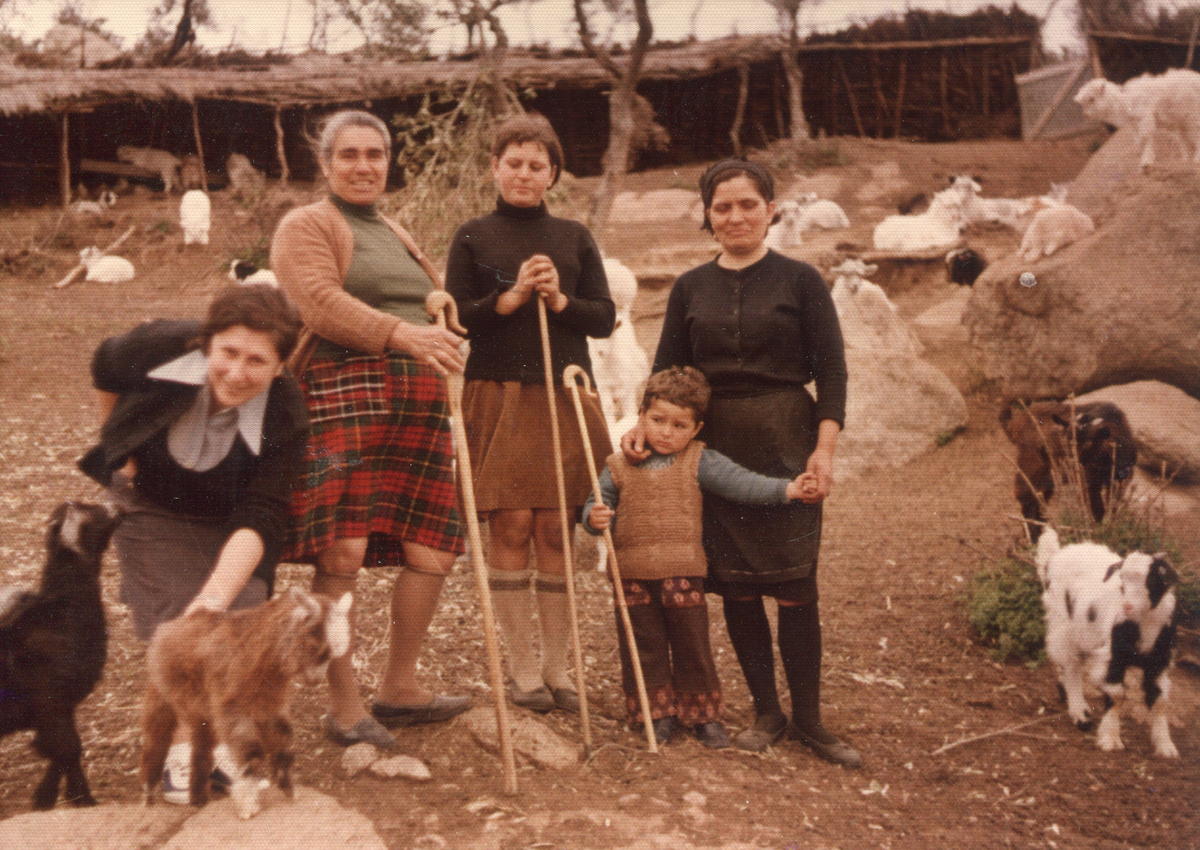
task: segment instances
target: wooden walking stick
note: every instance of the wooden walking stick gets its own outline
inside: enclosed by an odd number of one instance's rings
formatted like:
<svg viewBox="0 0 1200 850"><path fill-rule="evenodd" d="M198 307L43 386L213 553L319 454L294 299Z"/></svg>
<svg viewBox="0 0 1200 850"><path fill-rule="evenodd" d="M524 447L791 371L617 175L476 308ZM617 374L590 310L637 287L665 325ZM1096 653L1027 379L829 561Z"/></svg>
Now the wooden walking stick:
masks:
<svg viewBox="0 0 1200 850"><path fill-rule="evenodd" d="M659 752L651 718L651 711L633 628L623 588L614 544L610 528L605 528L603 534L608 554L608 565L631 658L649 750L654 753ZM584 445L589 446L589 436L579 392L579 385L576 379L582 377L584 389L592 393L589 376L579 365L571 364L564 371L564 385L571 392ZM594 496L597 504L604 504L595 463L589 451L585 453Z"/></svg>
<svg viewBox="0 0 1200 850"><path fill-rule="evenodd" d="M571 531L566 502L564 469L555 395L555 391L546 307L544 298L537 295L537 305L542 345L545 381L547 390L557 486L559 502L567 597L577 686L580 705L580 716L584 746L584 760L590 756L592 749L590 722L577 613L573 564L571 549ZM590 458L590 447L586 442L583 447L584 454Z"/></svg>
<svg viewBox="0 0 1200 850"><path fill-rule="evenodd" d="M516 794L518 790L513 742L503 687L501 658L475 501L472 470L461 406L463 375L451 371L446 377L454 442L464 511L468 528L471 560L479 593L491 685L495 702L498 736L502 757L505 781L505 794ZM436 317L439 325L459 333L465 333L457 318L456 306L452 296L443 290L434 290L425 298L426 311Z"/></svg>

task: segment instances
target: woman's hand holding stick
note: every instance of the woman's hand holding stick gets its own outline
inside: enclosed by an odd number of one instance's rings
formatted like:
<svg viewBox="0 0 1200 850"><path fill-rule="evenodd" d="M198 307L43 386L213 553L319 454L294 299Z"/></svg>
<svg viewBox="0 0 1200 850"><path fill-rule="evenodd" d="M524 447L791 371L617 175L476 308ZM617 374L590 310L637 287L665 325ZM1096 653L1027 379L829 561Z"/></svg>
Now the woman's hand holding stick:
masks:
<svg viewBox="0 0 1200 850"><path fill-rule="evenodd" d="M496 709L497 726L505 779L505 793L514 795L518 791L513 743L504 693L500 651L492 604L474 495L472 469L463 419L461 401L464 378L461 373L450 371L445 373L464 512L469 532L470 554L479 592L490 678ZM458 322L456 307L452 296L442 290L435 290L426 297L425 305L427 312L436 317L439 325L459 333L466 333Z"/></svg>
<svg viewBox="0 0 1200 850"><path fill-rule="evenodd" d="M604 527L603 535L608 553L608 565L630 653L649 749L656 754L658 749L651 719L651 711L633 628L624 594L615 548L610 527ZM586 372L579 365L571 364L564 371L564 385L572 394L584 446L590 445L589 436L579 393L579 385L576 379L581 377L585 391L591 392L590 381ZM590 452L585 451L594 497L597 505L604 505L596 467Z"/></svg>

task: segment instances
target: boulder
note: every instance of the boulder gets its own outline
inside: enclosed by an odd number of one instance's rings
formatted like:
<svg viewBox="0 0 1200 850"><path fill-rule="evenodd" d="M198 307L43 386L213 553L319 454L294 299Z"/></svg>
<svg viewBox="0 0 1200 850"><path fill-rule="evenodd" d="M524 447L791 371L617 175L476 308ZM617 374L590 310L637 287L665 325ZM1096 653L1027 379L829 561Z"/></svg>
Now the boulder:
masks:
<svg viewBox="0 0 1200 850"><path fill-rule="evenodd" d="M967 330L973 364L984 378L998 381L1001 391L1010 398L1061 397L1137 380L1157 380L1200 399L1200 299L1195 295L1200 266L1200 173L1182 169L1154 169L1121 185L1112 198L1113 213L1091 235L1031 265L1012 255L992 263L976 282L963 320Z"/></svg>
<svg viewBox="0 0 1200 850"><path fill-rule="evenodd" d="M1104 401L1116 404L1126 415L1138 452L1138 464L1153 475L1158 475L1165 471L1168 478L1179 484L1200 484L1200 402L1176 388L1154 381L1141 381L1128 384L1106 387L1078 398L1079 403Z"/></svg>
<svg viewBox="0 0 1200 850"><path fill-rule="evenodd" d="M639 222L660 222L692 219L699 222L703 220L703 211L698 192L684 189L660 189L640 193L629 191L619 193L614 200L609 219L614 222L630 223Z"/></svg>
<svg viewBox="0 0 1200 850"><path fill-rule="evenodd" d="M77 808L66 806L43 812L31 812L14 816L0 822L0 847L27 850L74 850L79 847L94 850L125 850L132 847L145 848L159 847L169 839L195 810L179 806L106 803L92 808Z"/></svg>
<svg viewBox="0 0 1200 850"><path fill-rule="evenodd" d="M849 376L845 431L839 436L835 462L835 478L855 476L871 470L897 467L937 445L939 439L965 426L967 422L967 407L964 398L947 376L935 367L915 356L851 348L845 351Z"/></svg>
<svg viewBox="0 0 1200 850"><path fill-rule="evenodd" d="M580 753L577 745L567 741L543 724L509 707L512 743L515 753L540 767L555 770L561 770L576 766L580 761ZM463 715L467 727L482 747L494 752L499 752L500 746L495 710L479 706Z"/></svg>

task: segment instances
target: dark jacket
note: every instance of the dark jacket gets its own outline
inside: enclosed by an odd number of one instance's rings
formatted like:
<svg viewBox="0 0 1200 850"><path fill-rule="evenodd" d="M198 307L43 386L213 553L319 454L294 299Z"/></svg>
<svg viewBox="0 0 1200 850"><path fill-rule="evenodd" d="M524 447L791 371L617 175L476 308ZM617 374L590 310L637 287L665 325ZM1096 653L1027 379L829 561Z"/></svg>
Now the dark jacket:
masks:
<svg viewBox="0 0 1200 850"><path fill-rule="evenodd" d="M117 394L119 399L101 429L100 442L79 461L80 470L100 483L109 486L114 472L122 467L135 451L166 428L190 407L201 387L147 377L149 371L186 353L200 326L196 321L158 320L138 326L125 335L103 341L92 359L93 384L97 390ZM261 452L251 460L252 469L244 486L230 496L230 509L226 520L230 534L240 528L254 529L262 538L266 552L256 574L268 577L278 560L287 526L293 487L299 482L308 432L308 414L302 391L291 373L286 371L271 383L264 417ZM179 498L186 506L186 493Z"/></svg>

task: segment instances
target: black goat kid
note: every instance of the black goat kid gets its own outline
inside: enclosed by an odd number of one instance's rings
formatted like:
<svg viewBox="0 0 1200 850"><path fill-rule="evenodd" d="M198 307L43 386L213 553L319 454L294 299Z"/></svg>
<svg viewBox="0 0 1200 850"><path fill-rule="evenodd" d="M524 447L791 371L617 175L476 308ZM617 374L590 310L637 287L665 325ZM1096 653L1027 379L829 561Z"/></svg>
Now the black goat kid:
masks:
<svg viewBox="0 0 1200 850"><path fill-rule="evenodd" d="M52 809L57 799L61 778L66 775L66 800L78 806L95 805L81 765L81 741L75 725L75 709L91 692L102 673L106 657L106 626L101 597L100 574L102 556L121 517L113 507L68 502L57 507L51 516L47 536L47 560L40 589L36 592L10 588L0 588L0 737L25 728L35 730L34 748L51 761L33 796L34 809Z"/></svg>

